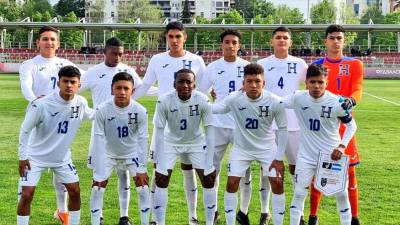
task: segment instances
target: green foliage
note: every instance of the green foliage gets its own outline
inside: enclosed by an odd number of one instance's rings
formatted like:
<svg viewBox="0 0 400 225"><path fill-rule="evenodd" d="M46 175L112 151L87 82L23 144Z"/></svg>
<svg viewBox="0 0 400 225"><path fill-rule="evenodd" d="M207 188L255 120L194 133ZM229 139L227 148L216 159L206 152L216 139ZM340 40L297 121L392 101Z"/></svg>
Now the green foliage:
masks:
<svg viewBox="0 0 400 225"><path fill-rule="evenodd" d="M331 24L335 23L336 17L336 12L337 10L335 5L333 1L331 0L324 0L319 3L312 6L311 9L311 15L310 13L311 20L313 24Z"/></svg>
<svg viewBox="0 0 400 225"><path fill-rule="evenodd" d="M14 2L10 2L12 3L0 3L0 15L9 21L10 21L14 22L19 20L22 16L22 7L21 7Z"/></svg>
<svg viewBox="0 0 400 225"><path fill-rule="evenodd" d="M191 22L192 16L191 12L190 11L190 4L189 0L185 0L181 3L183 4L183 8L180 18L181 16L181 19L182 23L187 24Z"/></svg>
<svg viewBox="0 0 400 225"><path fill-rule="evenodd" d="M69 48L79 48L83 46L83 31L75 30L63 30L60 35L61 43L61 47L64 48L64 47ZM63 17L62 18L62 22L69 22L71 23L79 21L79 19L75 14L74 12L69 12Z"/></svg>
<svg viewBox="0 0 400 225"><path fill-rule="evenodd" d="M23 5L23 13L24 17L29 17L33 18L34 21L41 21L42 17L42 15L41 14L46 12L47 11L52 15L54 15L54 11L52 7L48 1L46 0L36 0L34 1L27 1L26 4Z"/></svg>
<svg viewBox="0 0 400 225"><path fill-rule="evenodd" d="M77 17L79 18L83 18L85 15L85 8L84 10L85 5L85 1L83 0L59 0L57 4L54 7L55 10L58 15L63 16L64 16L70 12L74 12Z"/></svg>

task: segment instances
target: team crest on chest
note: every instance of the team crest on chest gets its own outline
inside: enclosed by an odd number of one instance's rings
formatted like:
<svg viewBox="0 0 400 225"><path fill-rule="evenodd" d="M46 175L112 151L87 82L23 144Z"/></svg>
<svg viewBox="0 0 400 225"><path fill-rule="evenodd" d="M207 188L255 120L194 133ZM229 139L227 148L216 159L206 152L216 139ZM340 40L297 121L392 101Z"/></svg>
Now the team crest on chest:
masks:
<svg viewBox="0 0 400 225"><path fill-rule="evenodd" d="M339 76L348 76L349 74L349 64L340 64L339 67Z"/></svg>
<svg viewBox="0 0 400 225"><path fill-rule="evenodd" d="M137 124L138 121L137 120L138 113L128 113L128 124Z"/></svg>
<svg viewBox="0 0 400 225"><path fill-rule="evenodd" d="M78 118L79 114L79 110L80 106L75 106L77 107L71 107L71 114L70 118Z"/></svg>
<svg viewBox="0 0 400 225"><path fill-rule="evenodd" d="M259 106L259 115L257 116L262 117L268 117L269 115L269 106Z"/></svg>
<svg viewBox="0 0 400 225"><path fill-rule="evenodd" d="M326 118L331 118L331 114L332 108L333 107L321 106L322 110L321 111L321 116L319 117Z"/></svg>
<svg viewBox="0 0 400 225"><path fill-rule="evenodd" d="M191 67L192 61L190 60L182 60L183 64L183 68L186 69L191 69Z"/></svg>
<svg viewBox="0 0 400 225"><path fill-rule="evenodd" d="M199 116L200 114L199 109L199 105L197 104L193 105L189 105L189 115L192 116Z"/></svg>

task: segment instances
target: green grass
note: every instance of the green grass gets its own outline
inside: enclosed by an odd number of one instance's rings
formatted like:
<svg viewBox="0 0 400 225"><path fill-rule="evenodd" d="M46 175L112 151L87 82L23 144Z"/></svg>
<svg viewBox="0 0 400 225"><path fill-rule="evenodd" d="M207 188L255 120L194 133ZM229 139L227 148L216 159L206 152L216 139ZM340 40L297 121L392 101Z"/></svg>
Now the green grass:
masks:
<svg viewBox="0 0 400 225"><path fill-rule="evenodd" d="M398 173L400 169L399 137L400 129L400 106L385 102L365 94L362 101L355 111L358 125L357 137L361 154L362 162L357 171L360 194L360 218L362 223L366 225L378 224L383 225L391 225L400 224L400 181ZM17 152L19 128L24 116L27 103L22 97L17 75L0 75L0 122L1 126L0 135L0 200L0 225L15 224L16 219L17 189L18 174L17 167L18 163ZM86 161L90 132L90 122L84 122L72 147L74 161L79 172L81 183L82 209L82 224L90 224L89 200L91 187L91 170L86 168ZM50 173L44 173L38 186L32 206L31 224L38 225L58 224L51 216L56 208L54 192ZM187 224L187 209L182 184L182 176L178 167L173 174L169 190L169 199L167 217L167 224ZM400 80L365 80L364 91L400 104ZM111 177L105 196L104 214L107 224L116 224L119 216L119 208L116 184L116 176ZM324 198L319 211L320 225L326 225L339 224L334 198ZM259 169L255 164L252 168L253 174L253 196L250 208L250 218L254 225L258 221L259 211L258 189ZM130 216L138 225L137 195L133 189L131 196ZM289 179L285 181L287 210L285 224L289 223L289 206L292 196L292 189ZM226 181L226 171L223 171L221 178L221 187L219 191L219 210L223 213L223 194ZM155 98L144 98L139 101L150 111L150 119L154 110ZM198 211L200 221L204 221L201 187L199 197ZM307 199L305 214L309 212ZM90 98L90 93L83 93L86 97ZM224 224L223 214L220 223Z"/></svg>

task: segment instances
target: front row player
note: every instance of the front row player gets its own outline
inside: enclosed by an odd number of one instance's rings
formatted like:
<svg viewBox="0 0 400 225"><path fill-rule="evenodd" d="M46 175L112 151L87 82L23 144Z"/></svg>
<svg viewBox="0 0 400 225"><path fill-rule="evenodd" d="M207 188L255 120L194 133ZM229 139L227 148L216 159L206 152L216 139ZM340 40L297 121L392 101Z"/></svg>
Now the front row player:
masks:
<svg viewBox="0 0 400 225"><path fill-rule="evenodd" d="M52 169L57 180L62 182L65 186L68 192L69 198L68 208L69 212L69 225L78 225L80 220L80 207L81 203L80 196L79 177L71 159L71 155L70 146L83 119L93 119L93 111L88 106L86 99L76 94L80 86L80 71L76 67L70 66L66 66L61 68L58 74L59 80L57 84L60 90L42 98L36 100L31 103L21 127L19 142L19 164L20 184L22 187L22 195L18 205L17 214L17 225L25 225L29 224L30 206L34 196L35 188L39 181L42 171L48 169Z"/></svg>
<svg viewBox="0 0 400 225"><path fill-rule="evenodd" d="M212 111L219 114L231 112L235 122L234 141L232 150L229 157L228 170L228 179L224 198L226 221L226 225L231 225L235 224L235 218L238 201L237 192L241 178L245 176L246 171L250 166L253 161L259 162L263 169L263 177L268 178L271 185L272 195L272 203L274 222L275 225L282 225L284 220L285 204L285 199L283 187L284 169L283 159L287 141L287 123L285 111L281 104L278 97L264 89L265 84L264 75L264 71L261 65L255 64L250 64L244 67L244 72L243 91L233 92L221 102L213 105ZM276 146L275 135L271 125L274 119L278 128L278 146Z"/></svg>
<svg viewBox="0 0 400 225"><path fill-rule="evenodd" d="M155 175L156 186L154 196L154 213L156 213L159 225L165 225L166 209L168 198L168 186L173 167L178 156L188 158L195 169L199 177L203 187L203 201L206 214L206 225L212 225L213 223L216 204L216 195L214 185L216 173L213 163L213 154L214 154L211 106L206 96L195 90L195 75L190 69L181 69L175 73L174 86L176 90L167 93L159 98L156 109L155 128L155 143L157 158L157 165ZM198 224L197 218L192 218L189 225ZM204 127L205 131L205 137L200 127L201 123Z"/></svg>
<svg viewBox="0 0 400 225"><path fill-rule="evenodd" d="M134 82L132 76L125 72L120 72L113 76L111 88L114 98L107 101L100 105L96 111L94 127L94 153L99 152L105 154L104 162L94 162L95 166L90 204L91 212L91 225L100 225L100 215L103 205L103 195L110 176L114 168L120 170L128 170L133 177L139 197L139 206L141 214L141 225L148 225L149 221L150 206L147 171L147 153L148 131L148 117L146 109L141 105L131 99L134 89ZM105 145L101 144L105 141Z"/></svg>
<svg viewBox="0 0 400 225"><path fill-rule="evenodd" d="M295 190L290 209L290 225L298 225L304 209L304 204L310 183L315 174L319 155L321 152L331 154L332 160L339 160L344 153L345 149L355 132L357 127L355 122L347 111L344 110L339 102L339 97L326 90L327 84L327 73L324 67L320 65L312 65L307 69L306 80L306 87L308 90L296 92L292 95L287 96L281 99L285 107L294 109L300 124L301 130L301 137L295 173ZM337 210L340 216L341 225L351 225L351 214L347 188L344 191L336 194ZM340 121L347 126L342 141L340 138L339 131Z"/></svg>

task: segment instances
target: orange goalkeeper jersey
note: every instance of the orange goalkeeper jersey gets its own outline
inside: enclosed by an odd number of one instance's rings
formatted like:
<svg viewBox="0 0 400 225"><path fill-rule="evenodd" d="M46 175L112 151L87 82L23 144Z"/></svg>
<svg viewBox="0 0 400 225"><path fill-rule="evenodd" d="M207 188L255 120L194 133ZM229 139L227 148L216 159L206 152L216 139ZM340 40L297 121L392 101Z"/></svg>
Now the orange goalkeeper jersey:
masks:
<svg viewBox="0 0 400 225"><path fill-rule="evenodd" d="M362 93L363 73L364 75L363 65L360 60L348 57L344 57L338 60L333 61L326 57L324 57L314 62L313 64L322 64L327 68L328 72L328 83L327 90L335 94L347 97L353 97L359 105L361 99ZM350 142L346 149L346 154L350 156L350 165L352 166L356 165L360 163L358 148L356 142L355 135ZM343 124L340 129L340 134L343 135L344 129Z"/></svg>

